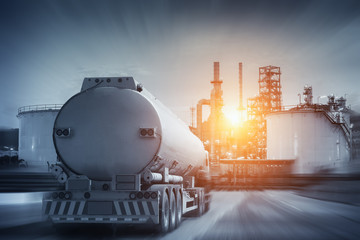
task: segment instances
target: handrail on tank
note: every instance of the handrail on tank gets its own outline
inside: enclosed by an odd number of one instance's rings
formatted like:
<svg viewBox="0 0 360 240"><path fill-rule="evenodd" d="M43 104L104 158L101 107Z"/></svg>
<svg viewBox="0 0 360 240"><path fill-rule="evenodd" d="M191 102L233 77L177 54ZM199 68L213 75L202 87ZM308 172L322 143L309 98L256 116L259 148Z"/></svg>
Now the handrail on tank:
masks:
<svg viewBox="0 0 360 240"><path fill-rule="evenodd" d="M329 121L333 124L336 124L340 126L345 135L346 139L346 140L351 147L352 138L352 134L350 126L343 116L339 115L339 111L332 111L330 110L328 105L324 104L317 104L309 105L303 104L297 105L290 105L282 106L281 111L285 112L293 110L297 111L298 110L305 110L310 109L316 112L320 112L324 114Z"/></svg>
<svg viewBox="0 0 360 240"><path fill-rule="evenodd" d="M40 111L58 110L60 110L63 105L61 104L43 104L39 105L32 105L20 107L18 110L18 114L25 113L25 112Z"/></svg>
<svg viewBox="0 0 360 240"><path fill-rule="evenodd" d="M281 111L287 111L294 108L298 107L298 105L284 105L281 107Z"/></svg>

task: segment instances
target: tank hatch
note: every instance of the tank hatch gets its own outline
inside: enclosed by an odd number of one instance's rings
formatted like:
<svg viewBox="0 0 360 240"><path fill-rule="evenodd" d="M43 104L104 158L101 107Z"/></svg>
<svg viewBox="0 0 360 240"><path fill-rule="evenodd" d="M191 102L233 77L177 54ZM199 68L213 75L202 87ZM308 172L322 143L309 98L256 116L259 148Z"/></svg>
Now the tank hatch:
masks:
<svg viewBox="0 0 360 240"><path fill-rule="evenodd" d="M91 78L84 78L84 80L82 86L81 91L84 91L92 88L101 87L115 87L123 89L129 89L141 92L143 90L142 85L134 80L133 77L103 77L99 78L97 77L93 77Z"/></svg>

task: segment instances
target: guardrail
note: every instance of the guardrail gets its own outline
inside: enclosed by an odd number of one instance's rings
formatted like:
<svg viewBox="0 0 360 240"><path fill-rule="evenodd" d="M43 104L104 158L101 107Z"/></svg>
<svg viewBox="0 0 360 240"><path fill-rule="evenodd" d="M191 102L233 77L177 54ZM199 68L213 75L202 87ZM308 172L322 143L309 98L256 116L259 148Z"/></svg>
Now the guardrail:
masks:
<svg viewBox="0 0 360 240"><path fill-rule="evenodd" d="M56 178L52 174L48 173L35 173L27 172L29 173L21 172L6 172L4 171L0 173L0 193L7 192L39 192L50 191L63 190L65 189L65 185L58 182Z"/></svg>
<svg viewBox="0 0 360 240"><path fill-rule="evenodd" d="M18 110L18 114L25 113L25 112L40 111L60 110L63 105L61 104L44 104L40 105L32 105L20 107Z"/></svg>

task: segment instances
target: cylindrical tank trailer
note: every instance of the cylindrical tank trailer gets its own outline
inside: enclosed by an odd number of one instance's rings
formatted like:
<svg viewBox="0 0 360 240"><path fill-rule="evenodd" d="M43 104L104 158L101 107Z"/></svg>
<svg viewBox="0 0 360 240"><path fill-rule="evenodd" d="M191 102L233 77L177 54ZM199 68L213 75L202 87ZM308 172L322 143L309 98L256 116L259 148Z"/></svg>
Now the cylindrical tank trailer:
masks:
<svg viewBox="0 0 360 240"><path fill-rule="evenodd" d="M94 180L107 180L118 174L138 174L146 169L156 173L162 172L166 166L170 174L182 176L187 175L195 175L199 168L206 165L206 153L201 142L189 129L185 124L172 113L157 99L153 96L131 77L121 78L85 78L81 91L66 102L61 109L54 123L53 139L57 154L65 165L76 174L84 175Z"/></svg>
<svg viewBox="0 0 360 240"><path fill-rule="evenodd" d="M210 195L206 187L208 182L208 156L200 140L192 134L188 127L131 77L121 77L119 78L85 78L80 92L71 98L63 105L56 118L53 130L53 138L59 162L50 168L59 181L64 184L64 190L45 194L43 201L43 212L54 224L69 223L153 224L162 232L170 231L178 227L184 214L200 216L209 208Z"/></svg>

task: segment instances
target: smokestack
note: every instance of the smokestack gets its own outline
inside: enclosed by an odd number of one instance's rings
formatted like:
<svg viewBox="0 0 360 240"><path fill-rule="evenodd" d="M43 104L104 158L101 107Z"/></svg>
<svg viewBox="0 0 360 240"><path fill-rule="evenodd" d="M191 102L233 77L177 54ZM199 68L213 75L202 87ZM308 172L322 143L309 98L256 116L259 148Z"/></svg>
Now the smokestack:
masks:
<svg viewBox="0 0 360 240"><path fill-rule="evenodd" d="M220 80L219 73L219 62L214 62L214 82L216 82Z"/></svg>
<svg viewBox="0 0 360 240"><path fill-rule="evenodd" d="M239 109L242 110L243 108L243 84L242 67L242 62L240 62L239 65Z"/></svg>

